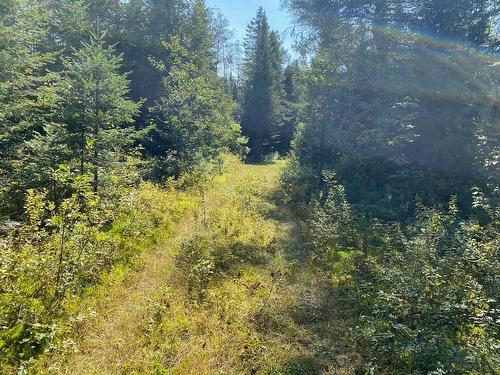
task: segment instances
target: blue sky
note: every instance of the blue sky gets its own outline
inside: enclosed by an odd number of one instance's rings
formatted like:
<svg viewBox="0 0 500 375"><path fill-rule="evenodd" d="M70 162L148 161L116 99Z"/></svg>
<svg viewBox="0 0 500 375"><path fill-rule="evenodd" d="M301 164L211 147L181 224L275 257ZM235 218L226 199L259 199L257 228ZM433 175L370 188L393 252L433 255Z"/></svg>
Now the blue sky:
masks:
<svg viewBox="0 0 500 375"><path fill-rule="evenodd" d="M250 20L254 17L259 6L264 8L268 17L272 29L280 32L280 34L291 28L292 23L292 19L286 10L282 10L280 6L280 0L206 0L207 4L211 7L220 9L228 20L232 29L234 30L236 39L243 41L246 31L246 27ZM284 42L286 48L290 50L292 42L290 38L285 38Z"/></svg>

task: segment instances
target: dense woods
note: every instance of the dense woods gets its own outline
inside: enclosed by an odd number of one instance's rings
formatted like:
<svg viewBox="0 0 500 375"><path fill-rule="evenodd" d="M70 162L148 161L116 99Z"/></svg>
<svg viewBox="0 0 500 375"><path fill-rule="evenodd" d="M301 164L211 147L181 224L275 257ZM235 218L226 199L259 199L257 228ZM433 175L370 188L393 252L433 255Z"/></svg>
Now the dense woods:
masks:
<svg viewBox="0 0 500 375"><path fill-rule="evenodd" d="M200 0L3 0L0 4L0 373L127 373L358 374L496 374L500 372L500 165L500 6L496 0L285 0L282 5L294 18L295 53L291 54L261 7L249 22L241 49L222 13ZM125 339L132 348L126 355L114 346L113 329L99 350L114 359L94 364L82 333L100 311L92 301L111 301L126 291L152 302L134 317L129 310L116 310L117 326L139 325L137 340ZM148 280L130 291L127 281L137 275ZM148 253L165 269L158 271Z"/></svg>

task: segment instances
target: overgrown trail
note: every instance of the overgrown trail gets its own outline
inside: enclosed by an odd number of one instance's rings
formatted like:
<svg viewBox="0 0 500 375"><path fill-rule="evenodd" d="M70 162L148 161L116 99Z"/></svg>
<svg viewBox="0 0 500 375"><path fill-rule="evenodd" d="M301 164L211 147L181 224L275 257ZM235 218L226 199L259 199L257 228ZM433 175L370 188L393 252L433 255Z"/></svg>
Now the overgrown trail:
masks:
<svg viewBox="0 0 500 375"><path fill-rule="evenodd" d="M275 198L282 164L270 165L233 165L227 174L213 182L206 195L206 202L174 229L173 235L159 241L155 248L145 252L131 268L115 271L83 304L80 316L87 316L74 328L71 339L77 345L70 345L44 360L42 373L77 374L353 374L358 363L357 356L348 338L345 312L336 307L335 296L327 287L330 283L313 267L307 263L302 242L292 213Z"/></svg>

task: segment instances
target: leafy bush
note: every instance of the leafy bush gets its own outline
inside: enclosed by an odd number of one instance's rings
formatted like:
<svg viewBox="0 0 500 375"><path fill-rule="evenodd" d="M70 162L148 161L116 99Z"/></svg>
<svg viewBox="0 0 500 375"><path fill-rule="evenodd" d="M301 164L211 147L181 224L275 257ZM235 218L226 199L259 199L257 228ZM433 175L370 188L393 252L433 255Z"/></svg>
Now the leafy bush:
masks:
<svg viewBox="0 0 500 375"><path fill-rule="evenodd" d="M448 210L419 207L417 216L412 224L402 228L397 224L385 224L375 221L368 225L355 216L345 196L343 187L336 182L333 175L325 174L328 194L314 203L304 227L314 259L330 271L334 286L347 288L345 302L360 312L356 330L365 347L367 367L384 372L403 374L446 373L498 373L500 369L498 354L500 343L498 324L500 320L498 301L500 289L500 252L498 216L493 204L477 191L474 208L481 211L482 226L478 221L460 219L456 199L450 202Z"/></svg>
<svg viewBox="0 0 500 375"><path fill-rule="evenodd" d="M428 373L440 371L446 373L495 373L500 370L497 352L500 344L498 332L498 301L500 265L498 235L492 236L491 228L485 228L470 222L461 222L456 218L457 211L453 201L448 212L438 211L421 208L417 222L409 228L402 249L386 248L382 254L368 258L366 265L370 274L362 288L363 315L360 326L376 363L400 369L403 373Z"/></svg>
<svg viewBox="0 0 500 375"><path fill-rule="evenodd" d="M181 250L177 258L177 266L182 271L182 275L187 284L190 291L195 289L199 292L203 291L208 285L210 281L214 278L216 269L214 256L210 253L211 244L208 238L200 236L197 236L182 244Z"/></svg>
<svg viewBox="0 0 500 375"><path fill-rule="evenodd" d="M331 252L341 250L354 250L360 247L360 240L359 231L351 207L346 198L344 187L338 183L334 173L330 172L324 172L324 179L328 190L325 197L321 196L319 200L313 201L310 215L307 220L306 230L307 238L310 239L312 248L316 250L316 256L328 256ZM317 254L318 251L323 254Z"/></svg>
<svg viewBox="0 0 500 375"><path fill-rule="evenodd" d="M149 183L145 183L123 196L111 206L112 200L104 201L94 193L88 177L61 173L61 191L65 192L65 197L56 203L46 191L29 191L26 206L27 220L6 238L0 238L0 338L0 372L4 372L12 364L21 367L28 363L54 339L64 326L65 304L71 298L80 294L83 290L99 281L103 273L109 270L118 262L125 262L133 257L149 243L162 238L157 234L168 235L173 223L179 221L194 205L193 195L177 190L171 185L166 190Z"/></svg>
<svg viewBox="0 0 500 375"><path fill-rule="evenodd" d="M312 200L322 184L321 173L317 173L318 171L302 160L303 154L301 150L307 147L305 143L305 127L303 123L298 125L295 136L292 142L291 156L288 160L284 170L282 174L281 181L282 188L285 193L285 199L290 203L297 205L301 205Z"/></svg>
<svg viewBox="0 0 500 375"><path fill-rule="evenodd" d="M99 208L100 200L91 190L88 179L79 176L69 182L72 193L57 206L44 192L29 191L26 204L27 220L17 233L13 233L7 238L2 240L3 251L0 255L0 278L2 279L0 307L0 318L3 329L0 335L0 350L2 357L8 360L25 361L42 348L52 337L54 329L52 321L58 314L64 297L90 282L95 280L100 270L109 265L114 254L112 240L101 235L100 230L105 224L109 216Z"/></svg>

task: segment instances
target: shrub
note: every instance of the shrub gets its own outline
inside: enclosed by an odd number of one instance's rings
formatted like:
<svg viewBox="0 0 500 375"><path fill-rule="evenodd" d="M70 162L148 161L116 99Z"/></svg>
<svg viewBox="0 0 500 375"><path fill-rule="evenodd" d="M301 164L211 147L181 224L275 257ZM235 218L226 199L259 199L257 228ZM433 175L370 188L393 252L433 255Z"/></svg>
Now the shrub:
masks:
<svg viewBox="0 0 500 375"><path fill-rule="evenodd" d="M331 174L325 174L325 181L329 193L315 201L305 222L304 231L314 258L319 265L330 271L334 286L346 289L343 303L351 305L359 314L356 330L364 343L367 367L400 374L428 374L498 373L500 369L498 354L500 343L498 324L500 318L498 302L500 287L500 248L497 216L493 207L482 194L476 192L475 209L481 211L482 226L478 221L461 219L455 199L451 200L448 210L419 207L417 215L412 224L402 228L399 224L373 221L369 225L354 214L341 187Z"/></svg>
<svg viewBox="0 0 500 375"><path fill-rule="evenodd" d="M319 258L331 256L333 252L341 250L355 250L359 248L360 244L359 231L350 205L347 200L343 186L338 183L333 172L324 172L324 178L327 188L327 192L326 196L320 196L319 200L313 201L309 216L305 224L306 236L310 242L310 246L314 251L314 255Z"/></svg>
<svg viewBox="0 0 500 375"><path fill-rule="evenodd" d="M5 372L13 364L19 367L28 366L36 355L46 347L65 326L65 302L99 281L102 275L119 262L127 262L154 241L170 233L174 223L184 217L187 211L193 209L195 201L190 194L177 190L172 185L164 189L150 183L144 183L136 189L130 190L112 205L110 201L104 201L94 193L87 176L73 176L67 173L61 173L64 198L56 201L45 191L29 191L26 204L27 220L15 231L11 231L8 237L0 238L0 345L0 372Z"/></svg>
<svg viewBox="0 0 500 375"><path fill-rule="evenodd" d="M496 373L500 370L497 352L499 346L498 325L498 276L500 272L498 240L488 234L489 230L469 222L461 222L457 219L455 207L453 203L449 212L421 209L417 222L408 230L403 249L387 248L379 256L367 258L367 266L371 274L363 286L361 327L376 363L398 369L404 373L429 373L439 371L447 373Z"/></svg>

